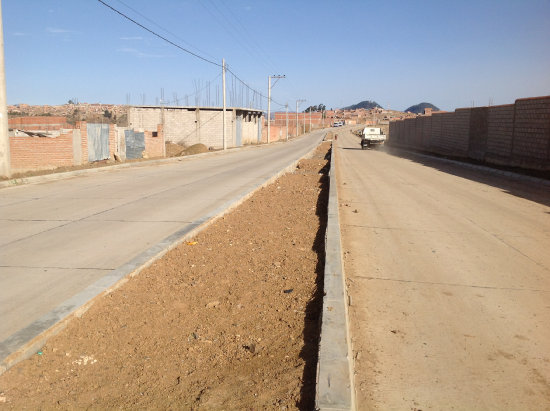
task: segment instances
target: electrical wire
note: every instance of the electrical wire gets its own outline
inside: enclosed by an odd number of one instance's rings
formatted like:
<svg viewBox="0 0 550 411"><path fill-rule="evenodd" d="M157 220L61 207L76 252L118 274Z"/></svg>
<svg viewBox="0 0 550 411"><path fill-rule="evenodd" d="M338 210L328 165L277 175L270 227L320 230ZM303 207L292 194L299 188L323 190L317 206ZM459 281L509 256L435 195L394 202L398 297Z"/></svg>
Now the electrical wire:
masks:
<svg viewBox="0 0 550 411"><path fill-rule="evenodd" d="M277 72L276 66L271 59L268 54L265 53L263 49L256 41L254 36L250 34L246 27L242 22L237 14L235 14L231 8L227 6L227 3L223 1L219 1L220 5L227 10L237 24L232 26L238 30L236 31L240 30L244 38L248 39L251 45L257 50L258 54L265 64L265 67L274 72ZM227 14L220 10L227 20L231 22L231 18ZM211 0L212 3L216 0Z"/></svg>
<svg viewBox="0 0 550 411"><path fill-rule="evenodd" d="M96 0L116 13L157 37L167 42L177 48L202 60L218 67L222 67L222 65L206 58L183 47L150 29L135 20L118 10L106 3L102 0Z"/></svg>
<svg viewBox="0 0 550 411"><path fill-rule="evenodd" d="M145 30L155 36L165 41L175 47L181 50L210 64L214 65L218 67L222 67L222 65L214 61L208 59L183 47L163 36L152 30L135 20L108 4L102 0L96 0L100 3L114 12ZM240 81L239 82L250 90L253 91L262 98L268 100L268 97L264 95L259 91L251 87L233 72L226 64L225 70L232 74L236 80ZM271 102L281 107L285 107L285 105L278 102L271 98ZM148 20L152 22L149 18ZM154 24L158 26L155 22ZM166 29L165 31L169 33Z"/></svg>
<svg viewBox="0 0 550 411"><path fill-rule="evenodd" d="M155 22L139 11L127 4L121 0L116 0L116 1L132 11L142 17L161 30L169 34L175 38L185 43L190 47L195 49L199 52L210 57L214 60L217 58L204 51L195 46L184 39L183 39L174 33L166 29Z"/></svg>

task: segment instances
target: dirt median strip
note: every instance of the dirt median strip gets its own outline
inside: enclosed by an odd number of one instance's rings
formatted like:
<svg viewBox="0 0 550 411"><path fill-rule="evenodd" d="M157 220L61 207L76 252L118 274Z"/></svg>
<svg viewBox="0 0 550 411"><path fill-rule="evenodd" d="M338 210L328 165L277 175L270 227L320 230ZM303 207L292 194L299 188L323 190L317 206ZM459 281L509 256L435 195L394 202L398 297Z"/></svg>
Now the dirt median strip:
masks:
<svg viewBox="0 0 550 411"><path fill-rule="evenodd" d="M295 172L284 175L274 183L261 189L245 202L192 239L175 248L119 288L99 300L81 317L70 322L65 330L49 340L40 352L0 376L0 401L10 408L196 408L200 407L225 409L260 408L313 409L314 403L319 325L322 300L322 279L324 264L324 242L328 188L328 162L325 158L331 143L323 143L309 160L301 160Z"/></svg>

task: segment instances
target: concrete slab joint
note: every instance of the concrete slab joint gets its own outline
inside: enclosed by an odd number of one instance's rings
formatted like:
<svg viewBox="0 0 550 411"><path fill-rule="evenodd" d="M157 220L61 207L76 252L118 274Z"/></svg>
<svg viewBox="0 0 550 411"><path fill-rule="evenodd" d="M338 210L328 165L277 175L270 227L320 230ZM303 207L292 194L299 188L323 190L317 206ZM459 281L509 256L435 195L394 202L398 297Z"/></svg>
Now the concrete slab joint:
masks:
<svg viewBox="0 0 550 411"><path fill-rule="evenodd" d="M342 256L338 207L338 198L335 171L335 147L334 140L332 144L329 179L329 195L325 244L324 291L318 366L317 371L316 410L355 410L355 398L353 382L353 371L350 340L344 276Z"/></svg>

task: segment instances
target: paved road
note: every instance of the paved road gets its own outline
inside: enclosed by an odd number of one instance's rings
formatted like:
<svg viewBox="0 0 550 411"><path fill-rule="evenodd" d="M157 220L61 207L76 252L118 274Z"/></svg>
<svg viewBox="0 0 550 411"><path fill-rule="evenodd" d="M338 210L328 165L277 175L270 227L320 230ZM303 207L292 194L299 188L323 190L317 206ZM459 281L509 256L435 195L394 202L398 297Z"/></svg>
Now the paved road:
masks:
<svg viewBox="0 0 550 411"><path fill-rule="evenodd" d="M360 151L357 138L347 134L338 139L337 160L339 198L347 280L352 302L350 312L355 362L358 409L550 409L550 190L521 182L511 182L501 177L434 160L375 150Z"/></svg>
<svg viewBox="0 0 550 411"><path fill-rule="evenodd" d="M0 189L0 219L2 226L0 238L0 341L27 326L58 305L159 242L228 202L236 199L256 185L260 184L294 160L302 156L319 143L324 133L316 132L309 136L286 143L235 150L219 155L156 165L107 171L55 182Z"/></svg>

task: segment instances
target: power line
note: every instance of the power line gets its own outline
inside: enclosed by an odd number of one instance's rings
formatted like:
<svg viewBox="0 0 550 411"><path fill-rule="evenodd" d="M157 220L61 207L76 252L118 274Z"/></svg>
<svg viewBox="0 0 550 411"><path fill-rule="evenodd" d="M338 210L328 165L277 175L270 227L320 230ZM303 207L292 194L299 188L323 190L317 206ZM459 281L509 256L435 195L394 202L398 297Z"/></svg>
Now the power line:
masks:
<svg viewBox="0 0 550 411"><path fill-rule="evenodd" d="M233 27L239 28L244 35L244 37L248 39L251 45L257 49L259 55L263 60L266 64L266 68L267 68L276 72L276 66L273 62L269 57L269 55L264 53L263 48L259 46L254 37L250 33L245 26L241 21L237 14L234 13L231 8L227 6L226 2L222 1L220 3L233 17L234 21L236 21L238 25ZM231 17L226 19L230 22ZM215 0L211 0L212 2Z"/></svg>
<svg viewBox="0 0 550 411"><path fill-rule="evenodd" d="M274 69L265 64L266 61L261 53L256 53L253 42L254 42L253 36L251 36L245 32L240 30L233 22L231 18L222 8L218 6L214 0L201 1L201 4L208 13L217 20L219 24L235 41L235 42L240 44L242 49L252 57L256 61L263 60L263 64L270 72ZM219 4L224 6L226 10L231 11L223 2ZM243 42L243 38L247 40Z"/></svg>
<svg viewBox="0 0 550 411"><path fill-rule="evenodd" d="M121 0L116 0L127 8L131 10L135 13L142 17L149 22L163 31L169 34L175 38L183 42L189 46L195 49L199 52L208 56L215 60L215 57L204 51L195 46L184 39L183 39L174 33L166 29L139 11L127 4Z"/></svg>
<svg viewBox="0 0 550 411"><path fill-rule="evenodd" d="M231 69L226 66L226 71L232 74L236 79L237 80L246 87L254 91L261 97L267 100L269 98L260 92L256 90L251 87L245 82L236 75ZM285 105L277 102L275 100L271 99L272 102L282 107L286 106Z"/></svg>
<svg viewBox="0 0 550 411"><path fill-rule="evenodd" d="M122 12L113 7L102 0L96 0L106 7L133 23L155 36L177 48L206 62L221 68L222 65L206 58L183 47L163 36L152 30L128 16ZM268 97L264 95L250 86L240 78L230 69L226 66L226 71L232 74L236 80L237 80L244 86L258 94L261 98L268 99ZM281 107L286 106L272 99L271 100L273 102ZM165 31L169 33L167 30L163 29ZM147 19L152 22L148 17ZM153 24L158 25L153 22Z"/></svg>
<svg viewBox="0 0 550 411"><path fill-rule="evenodd" d="M116 13L135 24L157 37L165 41L179 49L200 59L204 61L219 67L222 67L222 65L206 58L183 47L161 35L148 28L125 14L106 3L102 0L96 0Z"/></svg>

